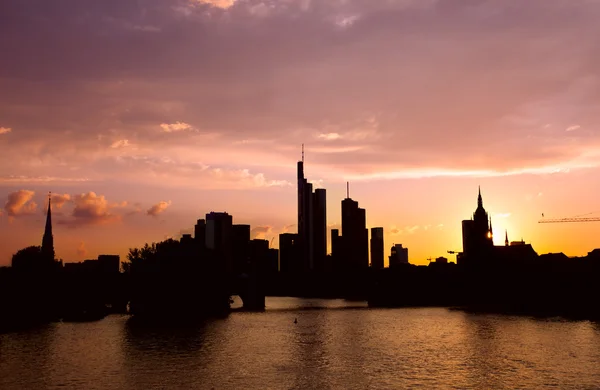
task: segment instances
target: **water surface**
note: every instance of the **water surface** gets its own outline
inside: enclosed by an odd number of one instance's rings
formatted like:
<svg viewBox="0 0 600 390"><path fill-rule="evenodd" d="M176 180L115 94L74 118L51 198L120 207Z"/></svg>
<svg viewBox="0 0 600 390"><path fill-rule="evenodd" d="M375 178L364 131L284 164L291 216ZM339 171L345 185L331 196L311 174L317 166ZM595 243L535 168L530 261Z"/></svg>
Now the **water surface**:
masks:
<svg viewBox="0 0 600 390"><path fill-rule="evenodd" d="M600 324L584 321L473 314L439 308L415 309L368 309L364 303L328 300L285 298L267 298L267 311L262 313L235 312L226 318L186 327L142 327L125 316L110 316L101 321L88 323L58 323L27 331L0 335L0 389L53 389L57 388L98 389L161 389L165 388L234 389L323 389L464 388L600 388Z"/></svg>

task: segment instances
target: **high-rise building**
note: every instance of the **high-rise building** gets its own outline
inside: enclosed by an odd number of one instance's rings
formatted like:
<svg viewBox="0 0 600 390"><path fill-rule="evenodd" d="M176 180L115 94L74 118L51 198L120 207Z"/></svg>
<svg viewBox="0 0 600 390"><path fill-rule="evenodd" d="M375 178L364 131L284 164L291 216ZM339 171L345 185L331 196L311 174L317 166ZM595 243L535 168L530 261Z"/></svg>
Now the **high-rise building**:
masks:
<svg viewBox="0 0 600 390"><path fill-rule="evenodd" d="M376 269L384 269L384 232L383 227L375 227L371 229L370 249L371 251L371 268Z"/></svg>
<svg viewBox="0 0 600 390"><path fill-rule="evenodd" d="M205 247L206 243L206 221L203 219L198 219L194 229L194 238L197 243L201 245L201 247Z"/></svg>
<svg viewBox="0 0 600 390"><path fill-rule="evenodd" d="M312 207L313 215L312 221L313 229L312 233L313 239L312 245L313 251L313 265L312 269L319 271L323 271L325 267L325 260L327 253L327 231L326 208L326 189L316 189L313 195L313 203Z"/></svg>
<svg viewBox="0 0 600 390"><path fill-rule="evenodd" d="M409 264L408 257L408 248L404 248L402 244L394 244L391 249L391 254L389 257L389 268L395 268L403 264Z"/></svg>
<svg viewBox="0 0 600 390"><path fill-rule="evenodd" d="M299 259L300 261L299 255L300 253L297 239L299 235L291 233L283 233L279 235L279 271L283 273L291 273L296 272L300 269Z"/></svg>
<svg viewBox="0 0 600 390"><path fill-rule="evenodd" d="M366 227L366 213L365 209L359 207L358 203L350 198L348 189L347 198L341 201L342 209L342 220L341 251L342 261L346 269L352 271L358 271L368 268L369 264L369 254L368 231Z"/></svg>
<svg viewBox="0 0 600 390"><path fill-rule="evenodd" d="M211 250L212 250L218 261L222 262L223 267L227 272L231 272L234 270L233 263L232 243L233 239L232 216L225 212L212 212L206 215L206 247Z"/></svg>
<svg viewBox="0 0 600 390"><path fill-rule="evenodd" d="M232 242L233 266L235 272L239 274L248 271L250 251L249 246L250 242L251 230L250 225L236 224L232 226L232 231L233 235Z"/></svg>
<svg viewBox="0 0 600 390"><path fill-rule="evenodd" d="M42 240L41 253L44 261L54 261L55 253L53 243L52 223L51 216L51 194L49 194L48 199L48 203L47 216L46 221L45 228Z"/></svg>
<svg viewBox="0 0 600 390"><path fill-rule="evenodd" d="M304 148L302 145L302 160L297 163L298 208L298 228L297 247L299 251L299 256L302 261L302 266L301 271L323 270L327 250L326 189L318 189L313 192L313 185L307 181L304 175Z"/></svg>

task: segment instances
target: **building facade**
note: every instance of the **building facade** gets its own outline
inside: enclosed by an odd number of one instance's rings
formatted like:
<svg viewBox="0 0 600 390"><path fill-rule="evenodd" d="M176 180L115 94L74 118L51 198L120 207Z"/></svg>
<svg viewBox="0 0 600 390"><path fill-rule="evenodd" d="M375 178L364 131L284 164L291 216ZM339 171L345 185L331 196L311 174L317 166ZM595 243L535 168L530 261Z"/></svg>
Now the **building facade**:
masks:
<svg viewBox="0 0 600 390"><path fill-rule="evenodd" d="M371 229L370 249L371 251L371 268L376 269L384 269L384 232L383 227L375 227Z"/></svg>

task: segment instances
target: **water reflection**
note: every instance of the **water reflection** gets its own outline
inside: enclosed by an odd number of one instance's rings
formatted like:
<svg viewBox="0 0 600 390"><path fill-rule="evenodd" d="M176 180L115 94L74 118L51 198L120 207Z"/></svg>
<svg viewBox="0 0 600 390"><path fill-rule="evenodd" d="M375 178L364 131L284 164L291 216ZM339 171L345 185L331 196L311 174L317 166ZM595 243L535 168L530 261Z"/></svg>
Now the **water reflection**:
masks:
<svg viewBox="0 0 600 390"><path fill-rule="evenodd" d="M0 389L38 388L133 389L169 388L230 389L279 389L452 388L597 388L600 381L600 327L597 322L548 320L519 317L470 314L442 309L367 309L348 305L342 301L330 301L271 298L267 303L267 311L260 313L234 313L227 318L179 326L150 326L122 316L111 316L95 323L57 324L25 332L0 335ZM332 307L324 311L318 307Z"/></svg>
<svg viewBox="0 0 600 390"><path fill-rule="evenodd" d="M52 347L55 336L56 323L25 331L0 335L0 388L4 389L17 388L43 388L49 383L54 369Z"/></svg>

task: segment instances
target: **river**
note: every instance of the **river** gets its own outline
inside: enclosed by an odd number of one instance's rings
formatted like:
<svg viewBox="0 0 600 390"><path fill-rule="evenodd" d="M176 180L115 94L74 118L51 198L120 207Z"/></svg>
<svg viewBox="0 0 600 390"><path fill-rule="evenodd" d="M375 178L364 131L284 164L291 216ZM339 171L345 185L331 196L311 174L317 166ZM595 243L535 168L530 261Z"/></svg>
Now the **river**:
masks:
<svg viewBox="0 0 600 390"><path fill-rule="evenodd" d="M0 389L319 389L471 388L492 389L532 388L600 388L600 323L469 313L441 308L369 309L364 303L335 300L284 298L267 298L267 311L258 313L234 312L226 318L186 327L153 327L137 325L127 316L111 315L98 322L80 323L56 323L32 330L0 335Z"/></svg>

